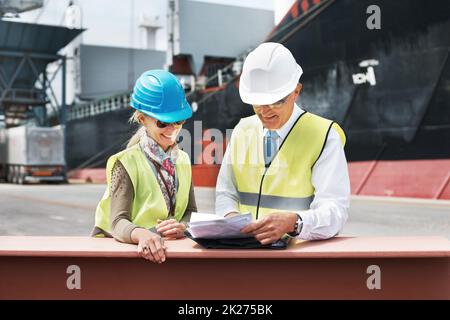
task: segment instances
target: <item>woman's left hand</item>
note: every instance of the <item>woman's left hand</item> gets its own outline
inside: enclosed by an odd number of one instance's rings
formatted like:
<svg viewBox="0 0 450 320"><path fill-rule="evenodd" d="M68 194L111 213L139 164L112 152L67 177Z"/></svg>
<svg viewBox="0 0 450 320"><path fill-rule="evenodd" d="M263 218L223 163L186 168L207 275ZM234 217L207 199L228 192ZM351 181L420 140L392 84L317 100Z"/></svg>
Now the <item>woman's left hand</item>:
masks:
<svg viewBox="0 0 450 320"><path fill-rule="evenodd" d="M156 227L157 232L164 236L165 237L171 239L182 238L185 236L184 233L185 229L186 231L186 227L184 223L179 222L175 219L163 220L158 219L157 222L158 223Z"/></svg>

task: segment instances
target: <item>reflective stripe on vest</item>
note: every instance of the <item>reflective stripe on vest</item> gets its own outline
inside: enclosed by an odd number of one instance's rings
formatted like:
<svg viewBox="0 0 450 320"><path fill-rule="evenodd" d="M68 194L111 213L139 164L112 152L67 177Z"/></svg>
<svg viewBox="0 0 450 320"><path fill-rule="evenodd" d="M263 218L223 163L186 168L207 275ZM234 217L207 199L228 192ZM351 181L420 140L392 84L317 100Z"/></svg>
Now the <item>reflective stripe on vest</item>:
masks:
<svg viewBox="0 0 450 320"><path fill-rule="evenodd" d="M108 185L103 197L97 207L95 219L95 225L101 229L109 233L111 232L110 213L110 194L112 170L116 161L120 160L127 172L133 185L134 195L131 212L131 220L134 224L144 228L153 228L157 223L157 219L167 219L168 215L168 209L158 182L156 177L139 145L134 146L110 157L107 163L107 181ZM180 221L183 216L188 204L190 187L191 187L191 167L189 156L180 149L179 154L175 165L178 182L178 189L176 195L175 211L174 212L176 220Z"/></svg>
<svg viewBox="0 0 450 320"><path fill-rule="evenodd" d="M239 198L240 203L244 205L257 207L258 201L260 201L259 207L278 209L281 210L292 211L299 210L299 208L309 208L310 205L314 198L313 196L303 198L285 197L276 196L270 195L261 195L259 198L259 193L238 192Z"/></svg>
<svg viewBox="0 0 450 320"><path fill-rule="evenodd" d="M255 218L263 216L275 211L297 211L309 209L310 205L314 198L314 187L311 180L312 168L323 150L329 130L333 127L338 133L344 146L345 136L340 126L327 119L309 113L305 111L297 120L277 152L270 165L266 168L264 163L263 146L263 127L256 115L242 119L233 132L230 144L231 162L236 183L237 190L240 197L239 208L241 212L251 212Z"/></svg>

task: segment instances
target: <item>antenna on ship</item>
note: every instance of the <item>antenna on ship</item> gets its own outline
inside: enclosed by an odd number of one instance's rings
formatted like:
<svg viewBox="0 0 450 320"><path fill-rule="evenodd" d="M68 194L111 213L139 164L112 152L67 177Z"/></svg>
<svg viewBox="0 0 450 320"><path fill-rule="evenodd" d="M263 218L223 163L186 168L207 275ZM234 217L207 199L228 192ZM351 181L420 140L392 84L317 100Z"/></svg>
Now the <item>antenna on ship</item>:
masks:
<svg viewBox="0 0 450 320"><path fill-rule="evenodd" d="M66 83L66 101L68 105L78 102L81 91L80 51L80 47L83 41L82 34L77 37L64 48L64 53L66 56L66 69L68 80ZM64 16L64 24L67 28L74 29L82 29L82 11L80 6L74 1L69 1L68 7L66 8Z"/></svg>
<svg viewBox="0 0 450 320"><path fill-rule="evenodd" d="M167 37L168 45L166 53L166 63L164 68L169 71L173 63L173 58L175 54L176 50L175 45L175 39L176 25L178 22L178 0L168 0L167 27Z"/></svg>

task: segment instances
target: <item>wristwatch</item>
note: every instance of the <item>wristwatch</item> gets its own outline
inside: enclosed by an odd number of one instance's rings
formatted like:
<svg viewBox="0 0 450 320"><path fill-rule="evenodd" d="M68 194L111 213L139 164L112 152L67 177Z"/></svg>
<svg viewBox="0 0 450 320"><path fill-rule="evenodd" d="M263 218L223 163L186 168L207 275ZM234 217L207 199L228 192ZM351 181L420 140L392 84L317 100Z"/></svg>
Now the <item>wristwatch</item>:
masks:
<svg viewBox="0 0 450 320"><path fill-rule="evenodd" d="M294 231L289 233L286 233L291 237L297 237L300 233L302 229L303 223L301 216L298 214L297 213L297 218L296 222L294 226Z"/></svg>

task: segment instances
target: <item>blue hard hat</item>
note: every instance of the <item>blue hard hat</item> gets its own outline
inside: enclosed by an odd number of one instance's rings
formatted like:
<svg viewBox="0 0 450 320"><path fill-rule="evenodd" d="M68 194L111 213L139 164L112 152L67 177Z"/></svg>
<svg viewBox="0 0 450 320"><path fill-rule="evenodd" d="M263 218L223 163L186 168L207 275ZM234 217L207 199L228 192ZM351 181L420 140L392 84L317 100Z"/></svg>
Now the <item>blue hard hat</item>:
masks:
<svg viewBox="0 0 450 320"><path fill-rule="evenodd" d="M155 119L168 123L175 122L187 119L192 116L192 110L185 96L184 90L177 78L170 72L163 70L150 70L143 73L136 81L131 98L130 105L135 109Z"/></svg>

